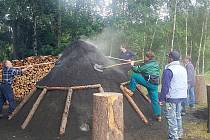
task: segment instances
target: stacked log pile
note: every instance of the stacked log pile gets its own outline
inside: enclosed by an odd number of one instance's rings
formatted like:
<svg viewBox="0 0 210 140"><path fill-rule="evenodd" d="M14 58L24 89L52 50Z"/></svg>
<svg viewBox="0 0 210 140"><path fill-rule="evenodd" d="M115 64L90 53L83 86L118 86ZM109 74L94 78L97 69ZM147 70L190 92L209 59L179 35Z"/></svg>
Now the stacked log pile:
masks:
<svg viewBox="0 0 210 140"><path fill-rule="evenodd" d="M36 64L52 62L56 62L58 58L57 56L31 56L33 57L29 57L23 60L13 60L12 62L14 67L23 67L28 65L34 65L31 69L29 69L24 73L20 76L16 76L13 84L13 88L16 99L21 99L25 96L32 90L35 85L37 81L41 80L54 66L54 63L45 64L41 65L35 65ZM2 71L2 63L0 63L0 68ZM0 73L0 79L2 79L2 73Z"/></svg>

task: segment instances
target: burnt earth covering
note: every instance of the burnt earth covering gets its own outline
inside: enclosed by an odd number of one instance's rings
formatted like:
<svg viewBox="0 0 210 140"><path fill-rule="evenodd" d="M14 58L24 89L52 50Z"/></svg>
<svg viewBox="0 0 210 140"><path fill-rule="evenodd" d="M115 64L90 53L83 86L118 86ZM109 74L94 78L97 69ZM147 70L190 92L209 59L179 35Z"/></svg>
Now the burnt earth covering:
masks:
<svg viewBox="0 0 210 140"><path fill-rule="evenodd" d="M99 91L96 89L89 89L87 90L79 90L73 92L72 102L65 134L63 137L58 137L60 124L64 107L67 91L48 91L46 95L35 113L33 118L25 130L21 130L20 126L26 117L41 91L42 90L37 90L36 92L29 101L12 121L8 121L5 119L0 119L0 135L4 139L14 138L18 140L53 140L57 139L68 140L91 140L92 108L92 94ZM120 92L120 83L128 81L128 77L121 71L119 67L104 70L104 72L99 72L93 69L94 64L109 65L113 63L105 57L96 47L83 41L76 41L63 51L63 53L53 69L40 81L36 84L42 86L71 86L95 84L101 84L104 90L108 92ZM162 140L166 139L166 125L164 119L161 123L154 121L151 109L151 105L144 101L144 99L137 92L133 97L136 102L142 111L149 120L149 124L145 125L138 117L124 97L124 104L125 140ZM86 132L81 130L80 127L83 123L89 126L90 130ZM6 127L2 126L6 125Z"/></svg>

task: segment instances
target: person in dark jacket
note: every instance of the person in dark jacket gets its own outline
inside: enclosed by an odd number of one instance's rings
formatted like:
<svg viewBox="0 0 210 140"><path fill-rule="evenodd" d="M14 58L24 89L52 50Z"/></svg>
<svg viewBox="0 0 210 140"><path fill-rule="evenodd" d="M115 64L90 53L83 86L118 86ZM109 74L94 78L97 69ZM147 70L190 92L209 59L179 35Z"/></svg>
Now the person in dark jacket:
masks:
<svg viewBox="0 0 210 140"><path fill-rule="evenodd" d="M131 61L133 60L135 56L134 52L133 52L125 47L123 46L121 46L120 49L121 52L119 56L120 59ZM123 65L119 68L122 68L120 69L124 71L123 72L127 75L128 71L130 70L131 66L130 64L125 64L127 65ZM123 63L126 61L121 61Z"/></svg>
<svg viewBox="0 0 210 140"><path fill-rule="evenodd" d="M155 57L153 52L150 51L146 53L145 58L145 62L141 65L134 66L134 62L132 61L131 63L133 72L130 78L130 82L128 91L127 92L127 93L132 93L136 91L137 85L138 84L139 84L147 88L148 94L151 100L152 107L155 118L157 121L161 121L161 110L158 99L158 88L160 72L160 68L158 62L153 58ZM129 91L129 89L132 91L132 92ZM133 94L129 94L131 95Z"/></svg>
<svg viewBox="0 0 210 140"><path fill-rule="evenodd" d="M187 98L187 72L185 68L180 62L180 55L177 51L173 51L168 54L168 60L169 64L165 66L162 77L162 86L160 95L159 100L161 105L165 104L165 115L168 123L168 140L177 140L181 138L182 138L183 134L182 121L181 113L182 105L181 107L182 102L185 102Z"/></svg>
<svg viewBox="0 0 210 140"><path fill-rule="evenodd" d="M183 103L183 107L182 114L183 116L186 112L186 106L188 106L192 109L195 108L195 80L196 82L195 77L195 70L193 64L191 62L191 57L187 56L184 60L184 64L187 71L187 77L188 87L188 91L187 102Z"/></svg>
<svg viewBox="0 0 210 140"><path fill-rule="evenodd" d="M22 70L18 68L13 68L12 64L9 60L5 60L3 63L2 76L2 81L0 83L0 117L3 117L2 110L3 105L6 99L9 103L8 115L10 115L13 111L15 107L14 95L13 94L12 86L15 75L20 75L24 72L29 68L33 66L30 65L26 68L22 69Z"/></svg>

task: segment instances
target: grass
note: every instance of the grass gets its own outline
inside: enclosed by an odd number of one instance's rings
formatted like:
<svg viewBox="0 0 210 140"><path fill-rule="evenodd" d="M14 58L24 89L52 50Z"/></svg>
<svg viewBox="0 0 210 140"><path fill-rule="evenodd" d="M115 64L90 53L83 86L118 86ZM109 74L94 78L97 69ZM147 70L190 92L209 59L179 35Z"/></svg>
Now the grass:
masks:
<svg viewBox="0 0 210 140"><path fill-rule="evenodd" d="M205 73L205 78L206 84L210 84L210 71L209 71Z"/></svg>

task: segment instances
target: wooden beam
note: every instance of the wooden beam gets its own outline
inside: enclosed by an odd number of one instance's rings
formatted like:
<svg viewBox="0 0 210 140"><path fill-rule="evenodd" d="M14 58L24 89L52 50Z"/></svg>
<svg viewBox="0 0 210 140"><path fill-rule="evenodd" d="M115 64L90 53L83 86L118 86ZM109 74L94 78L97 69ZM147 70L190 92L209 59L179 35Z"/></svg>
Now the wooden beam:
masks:
<svg viewBox="0 0 210 140"><path fill-rule="evenodd" d="M137 90L144 99L149 103L151 103L151 102L150 98L145 95L141 90L137 88Z"/></svg>
<svg viewBox="0 0 210 140"><path fill-rule="evenodd" d="M70 88L69 87L68 93L66 99L65 107L64 110L61 123L60 128L60 133L58 134L63 135L64 135L67 122L69 111L71 103L71 101L73 90Z"/></svg>
<svg viewBox="0 0 210 140"><path fill-rule="evenodd" d="M76 86L75 86L70 87L74 90L82 89L93 88L98 88L102 86L100 84L96 84L94 85L90 85Z"/></svg>
<svg viewBox="0 0 210 140"><path fill-rule="evenodd" d="M92 136L92 140L123 140L124 138L124 129L123 110L123 95L120 93L104 92L106 93L95 93L93 96L93 123Z"/></svg>
<svg viewBox="0 0 210 140"><path fill-rule="evenodd" d="M42 88L47 88L47 90L68 90L70 88L73 90L78 90L90 88L99 88L102 86L100 84L97 84L93 85L84 85L78 86L64 87L55 87L41 86L36 86L37 88L44 89Z"/></svg>
<svg viewBox="0 0 210 140"><path fill-rule="evenodd" d="M130 81L126 81L126 82L121 83L121 85L125 86L126 85L130 83Z"/></svg>
<svg viewBox="0 0 210 140"><path fill-rule="evenodd" d="M208 110L208 118L207 125L208 129L207 132L210 133L210 85L208 85L206 86L207 90L207 96Z"/></svg>
<svg viewBox="0 0 210 140"><path fill-rule="evenodd" d="M11 120L21 109L27 102L30 98L35 92L37 88L35 86L30 92L22 101L15 109L12 113L8 118L8 120Z"/></svg>
<svg viewBox="0 0 210 140"><path fill-rule="evenodd" d="M125 88L127 87L123 87L121 84L120 88L122 91L124 95L127 99L130 104L133 108L134 110L138 115L142 121L146 124L148 124L148 120L139 108L131 97L125 92L124 88Z"/></svg>
<svg viewBox="0 0 210 140"><path fill-rule="evenodd" d="M21 126L22 129L25 129L32 118L40 103L47 91L47 88L44 88L37 99L29 113L23 124Z"/></svg>

